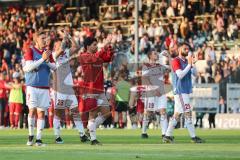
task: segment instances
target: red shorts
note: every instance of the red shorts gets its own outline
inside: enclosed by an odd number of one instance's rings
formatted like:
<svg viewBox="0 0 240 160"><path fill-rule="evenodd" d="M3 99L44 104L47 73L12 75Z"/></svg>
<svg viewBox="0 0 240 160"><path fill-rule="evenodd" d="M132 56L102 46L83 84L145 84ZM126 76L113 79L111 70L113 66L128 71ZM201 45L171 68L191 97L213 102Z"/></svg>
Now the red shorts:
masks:
<svg viewBox="0 0 240 160"><path fill-rule="evenodd" d="M98 107L97 104L97 99L93 98L87 98L83 100L81 100L83 101L79 103L79 111L82 112L88 112L94 110Z"/></svg>
<svg viewBox="0 0 240 160"><path fill-rule="evenodd" d="M10 103L9 105L9 109L10 113L12 113L16 112L17 113L21 113L22 109L22 104L18 103Z"/></svg>
<svg viewBox="0 0 240 160"><path fill-rule="evenodd" d="M138 99L137 102L137 106L136 107L137 113L144 113L144 104L141 99Z"/></svg>

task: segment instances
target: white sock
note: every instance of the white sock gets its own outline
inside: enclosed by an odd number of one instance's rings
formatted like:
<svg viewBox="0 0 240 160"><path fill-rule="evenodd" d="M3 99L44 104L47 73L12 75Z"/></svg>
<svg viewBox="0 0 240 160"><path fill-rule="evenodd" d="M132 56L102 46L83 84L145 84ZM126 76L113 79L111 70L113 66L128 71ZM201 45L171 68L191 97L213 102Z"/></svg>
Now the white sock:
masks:
<svg viewBox="0 0 240 160"><path fill-rule="evenodd" d="M155 126L158 128L159 128L161 119L160 118L161 116L157 114L156 115L156 122Z"/></svg>
<svg viewBox="0 0 240 160"><path fill-rule="evenodd" d="M29 116L28 117L28 124L29 136L33 136L34 134L35 120L36 119Z"/></svg>
<svg viewBox="0 0 240 160"><path fill-rule="evenodd" d="M188 130L189 134L191 137L192 138L196 136L195 134L195 130L194 126L192 122L192 119L190 118L186 118L185 121L186 126Z"/></svg>
<svg viewBox="0 0 240 160"><path fill-rule="evenodd" d="M97 116L95 120L96 126L97 129L105 120L105 119L102 115L98 115L100 116Z"/></svg>
<svg viewBox="0 0 240 160"><path fill-rule="evenodd" d="M165 135L168 128L168 124L167 117L166 115L161 115L160 120L161 125L162 135Z"/></svg>
<svg viewBox="0 0 240 160"><path fill-rule="evenodd" d="M88 127L90 134L91 141L96 140L96 124L94 119L92 119L88 121Z"/></svg>
<svg viewBox="0 0 240 160"><path fill-rule="evenodd" d="M170 123L169 121L169 126L168 127L165 135L168 136L172 136L173 135L173 131L175 127L177 124L177 120L175 118L171 118Z"/></svg>
<svg viewBox="0 0 240 160"><path fill-rule="evenodd" d="M37 119L37 133L36 138L37 140L41 139L42 135L42 130L44 129L45 121L44 119Z"/></svg>
<svg viewBox="0 0 240 160"><path fill-rule="evenodd" d="M74 121L74 122L76 126L76 128L80 134L80 136L83 136L85 133L83 124L81 120L78 120Z"/></svg>
<svg viewBox="0 0 240 160"><path fill-rule="evenodd" d="M60 119L58 117L54 116L53 122L54 134L56 137L56 138L60 137Z"/></svg>
<svg viewBox="0 0 240 160"><path fill-rule="evenodd" d="M144 116L142 126L142 133L145 134L147 133L147 129L149 121L148 116L147 118L145 114Z"/></svg>

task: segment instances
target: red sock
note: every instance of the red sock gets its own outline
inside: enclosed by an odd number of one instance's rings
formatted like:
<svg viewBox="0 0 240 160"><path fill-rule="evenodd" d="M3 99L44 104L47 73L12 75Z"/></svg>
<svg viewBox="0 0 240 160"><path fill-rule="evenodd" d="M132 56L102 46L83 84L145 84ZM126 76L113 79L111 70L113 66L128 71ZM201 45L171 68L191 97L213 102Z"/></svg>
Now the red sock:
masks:
<svg viewBox="0 0 240 160"><path fill-rule="evenodd" d="M17 128L18 127L19 119L19 114L18 112L16 116L15 114L15 127Z"/></svg>
<svg viewBox="0 0 240 160"><path fill-rule="evenodd" d="M49 127L52 128L53 128L53 116L51 115L50 114L48 118L49 122Z"/></svg>
<svg viewBox="0 0 240 160"><path fill-rule="evenodd" d="M9 114L10 122L11 127L14 126L14 114L12 113Z"/></svg>

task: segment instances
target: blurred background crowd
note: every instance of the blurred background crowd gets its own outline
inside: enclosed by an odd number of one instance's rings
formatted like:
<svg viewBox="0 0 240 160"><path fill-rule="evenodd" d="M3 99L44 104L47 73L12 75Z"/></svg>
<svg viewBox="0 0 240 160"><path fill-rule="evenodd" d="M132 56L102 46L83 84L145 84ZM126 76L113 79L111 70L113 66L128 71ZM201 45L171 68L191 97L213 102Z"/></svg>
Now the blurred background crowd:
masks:
<svg viewBox="0 0 240 160"><path fill-rule="evenodd" d="M40 30L44 30L50 35L53 40L56 35L56 28L61 27L68 29L74 39L83 47L83 42L86 37L91 36L95 36L98 41L98 48L101 49L107 37L111 36L116 55L113 62L104 66L104 75L106 88L113 86L116 74L121 70L125 71L128 77L132 77L126 65L134 63L134 16L134 0L73 0L67 1L61 0L41 2L33 1L32 3L23 0L16 4L0 2L0 35L0 87L3 83L12 81L14 73L19 73L19 78L24 84L24 74L22 68L22 62L24 50L32 44L33 33ZM159 53L166 50L170 53L177 53L178 44L184 41L188 42L194 55L198 57L199 63L197 66L199 71L197 77L193 77L193 82L198 84L205 83L218 83L224 86L228 83L235 83L239 82L239 67L240 63L239 44L240 11L238 1L236 0L139 0L140 4L139 11L139 37L140 41L139 50L139 62L142 62L151 48L155 48ZM81 68L76 58L71 60L72 71L76 85L81 79ZM6 102L6 106L1 108L1 126L9 126L9 110ZM219 109L219 113L233 112L230 107L227 110L226 103L226 93L222 90L219 104L223 109ZM8 102L8 98L9 90L1 86L0 98ZM22 118L21 122L25 122L27 111L27 106L24 106L22 112ZM171 76L165 74L165 83L171 83ZM165 56L160 59L166 64L169 63ZM171 110L172 99L169 96L169 105Z"/></svg>

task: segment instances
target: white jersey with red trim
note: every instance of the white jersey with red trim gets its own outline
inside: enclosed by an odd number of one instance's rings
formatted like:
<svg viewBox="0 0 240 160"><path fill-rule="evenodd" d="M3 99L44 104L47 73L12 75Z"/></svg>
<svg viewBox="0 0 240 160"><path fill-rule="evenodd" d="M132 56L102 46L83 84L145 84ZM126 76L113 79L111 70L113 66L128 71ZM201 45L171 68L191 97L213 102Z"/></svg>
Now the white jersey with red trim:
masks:
<svg viewBox="0 0 240 160"><path fill-rule="evenodd" d="M70 58L70 49L65 49L64 53L62 54L58 57L56 57L56 53L54 51L53 53L53 57L56 63L57 70L56 74L57 72L57 79L58 83L62 84L69 85L73 86L73 80L70 66L69 62Z"/></svg>
<svg viewBox="0 0 240 160"><path fill-rule="evenodd" d="M142 67L142 84L148 86L152 88L158 88L154 90L157 91L154 94L157 92L158 92L158 96L165 94L164 83L164 76L166 68L165 66L158 63L150 63L148 58L148 60L146 60ZM149 96L155 96L157 95L153 95L153 91L149 92Z"/></svg>
<svg viewBox="0 0 240 160"><path fill-rule="evenodd" d="M55 60L57 69L55 70L53 78L54 100L53 98L54 107L60 109L64 109L65 107L74 108L78 106L78 102L73 88L73 80L70 66L69 62L70 58L70 49L65 49L64 53L56 57L56 53L54 51L53 56Z"/></svg>

